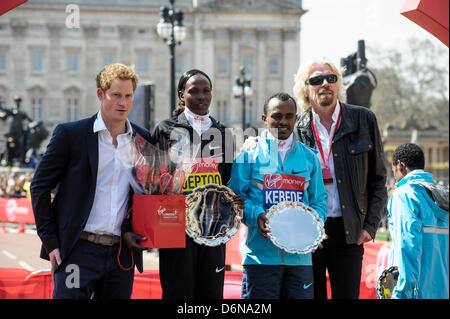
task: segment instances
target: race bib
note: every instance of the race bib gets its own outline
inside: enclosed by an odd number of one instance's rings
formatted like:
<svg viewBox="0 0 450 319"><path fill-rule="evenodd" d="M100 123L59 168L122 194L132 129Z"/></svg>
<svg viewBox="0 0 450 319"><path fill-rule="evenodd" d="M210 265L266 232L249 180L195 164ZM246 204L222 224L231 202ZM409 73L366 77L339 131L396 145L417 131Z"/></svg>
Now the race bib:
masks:
<svg viewBox="0 0 450 319"><path fill-rule="evenodd" d="M183 193L190 192L197 187L212 183L218 185L222 185L222 181L221 176L219 172L219 158L198 158L193 161L190 173L187 177L185 182L183 186Z"/></svg>
<svg viewBox="0 0 450 319"><path fill-rule="evenodd" d="M303 194L306 186L305 177L286 174L264 174L263 195L263 201L264 207L270 207L284 201L295 202L303 202Z"/></svg>

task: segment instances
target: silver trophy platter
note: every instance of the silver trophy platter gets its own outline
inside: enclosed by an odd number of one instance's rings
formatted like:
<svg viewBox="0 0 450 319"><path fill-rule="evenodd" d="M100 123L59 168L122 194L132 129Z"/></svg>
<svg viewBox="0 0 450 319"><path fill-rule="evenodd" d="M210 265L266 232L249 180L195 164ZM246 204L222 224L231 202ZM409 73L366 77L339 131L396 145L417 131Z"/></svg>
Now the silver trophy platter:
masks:
<svg viewBox="0 0 450 319"><path fill-rule="evenodd" d="M213 247L218 246L227 242L236 234L239 228L242 214L237 208L232 200L235 193L228 187L215 184L208 184L195 188L186 198L186 232L196 243Z"/></svg>
<svg viewBox="0 0 450 319"><path fill-rule="evenodd" d="M399 274L397 266L391 266L383 271L377 281L376 293L378 298L381 299L390 299L392 298L392 294L397 283Z"/></svg>
<svg viewBox="0 0 450 319"><path fill-rule="evenodd" d="M317 213L311 208L300 202L282 202L277 205L272 206L267 214L269 222L268 228L270 229L269 236L273 244L289 253L306 254L315 250L325 237L324 223Z"/></svg>

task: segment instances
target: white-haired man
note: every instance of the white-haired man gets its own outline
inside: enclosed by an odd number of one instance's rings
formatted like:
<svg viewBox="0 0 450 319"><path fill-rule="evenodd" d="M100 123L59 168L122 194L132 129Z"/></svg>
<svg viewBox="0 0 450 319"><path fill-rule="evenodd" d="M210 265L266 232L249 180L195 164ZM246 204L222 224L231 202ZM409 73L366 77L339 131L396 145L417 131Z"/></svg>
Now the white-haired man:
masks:
<svg viewBox="0 0 450 319"><path fill-rule="evenodd" d="M318 150L318 156L321 163L323 180L328 194L327 204L328 209L325 227L328 238L323 244L323 248L316 251L313 255L314 285L314 294L316 299L327 299L326 268L328 270L333 298L342 299L358 298L360 285L364 243L374 239L387 200L386 183L386 170L383 160L383 148L375 115L366 108L343 103L342 75L332 62L325 58L321 58L310 63L299 69L295 77L294 93L303 109L297 121L297 134L301 142Z"/></svg>

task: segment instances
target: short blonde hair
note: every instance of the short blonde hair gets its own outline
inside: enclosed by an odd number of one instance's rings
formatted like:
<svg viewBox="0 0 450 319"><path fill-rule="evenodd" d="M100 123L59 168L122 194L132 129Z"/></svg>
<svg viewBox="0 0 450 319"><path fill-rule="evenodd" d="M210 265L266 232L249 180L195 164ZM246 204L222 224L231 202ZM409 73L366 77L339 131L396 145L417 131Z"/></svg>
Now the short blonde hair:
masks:
<svg viewBox="0 0 450 319"><path fill-rule="evenodd" d="M338 84L338 93L337 97L339 101L344 101L344 95L342 75L340 71L329 59L324 57L314 59L308 63L304 64L304 66L300 66L294 80L293 94L297 99L299 104L303 111L307 112L311 109L311 105L308 98L307 93L307 86L306 81L309 79L313 66L320 64L327 64L330 68L338 77L337 86Z"/></svg>
<svg viewBox="0 0 450 319"><path fill-rule="evenodd" d="M138 77L136 73L129 67L123 64L119 63L114 63L105 66L98 74L96 78L96 82L97 88L101 88L103 91L107 91L111 87L111 83L116 79L125 80L132 80L133 90L134 92L136 88L138 81Z"/></svg>

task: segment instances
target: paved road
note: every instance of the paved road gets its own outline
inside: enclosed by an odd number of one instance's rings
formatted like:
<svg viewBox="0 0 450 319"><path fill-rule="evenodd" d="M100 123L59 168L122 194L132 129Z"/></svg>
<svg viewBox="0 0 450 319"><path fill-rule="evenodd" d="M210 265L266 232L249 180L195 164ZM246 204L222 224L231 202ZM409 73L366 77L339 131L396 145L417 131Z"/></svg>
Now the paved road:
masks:
<svg viewBox="0 0 450 319"><path fill-rule="evenodd" d="M41 241L34 230L27 227L25 233L17 233L17 230L8 226L6 229L7 233L0 233L0 268L23 268L32 271L50 269L50 265L49 262L40 258ZM144 269L158 269L158 257L156 252L144 252Z"/></svg>

